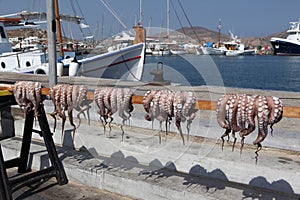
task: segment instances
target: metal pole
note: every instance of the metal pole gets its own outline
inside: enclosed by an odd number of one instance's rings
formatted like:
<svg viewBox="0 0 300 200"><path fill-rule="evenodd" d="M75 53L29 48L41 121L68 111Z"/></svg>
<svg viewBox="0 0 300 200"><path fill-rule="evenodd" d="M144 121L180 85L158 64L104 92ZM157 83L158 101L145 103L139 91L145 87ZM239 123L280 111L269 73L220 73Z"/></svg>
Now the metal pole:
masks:
<svg viewBox="0 0 300 200"><path fill-rule="evenodd" d="M142 17L143 13L142 8L142 0L140 0L140 12L139 21L142 26Z"/></svg>
<svg viewBox="0 0 300 200"><path fill-rule="evenodd" d="M169 39L170 32L169 28L170 30L170 0L167 0L167 38Z"/></svg>
<svg viewBox="0 0 300 200"><path fill-rule="evenodd" d="M47 0L47 28L48 48L48 53L49 73L49 86L52 87L57 83L57 74L56 59L57 61L56 54L56 25L54 7L54 0Z"/></svg>

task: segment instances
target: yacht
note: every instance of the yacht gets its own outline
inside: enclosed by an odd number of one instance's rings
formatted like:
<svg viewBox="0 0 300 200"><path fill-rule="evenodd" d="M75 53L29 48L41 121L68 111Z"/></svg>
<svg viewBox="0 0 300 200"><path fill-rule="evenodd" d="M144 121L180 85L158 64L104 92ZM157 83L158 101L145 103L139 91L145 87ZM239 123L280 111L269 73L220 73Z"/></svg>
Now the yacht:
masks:
<svg viewBox="0 0 300 200"><path fill-rule="evenodd" d="M271 43L274 49L274 54L277 55L300 55L300 17L298 22L290 22L290 28L287 30L288 36L286 39L282 38L272 37L270 40Z"/></svg>

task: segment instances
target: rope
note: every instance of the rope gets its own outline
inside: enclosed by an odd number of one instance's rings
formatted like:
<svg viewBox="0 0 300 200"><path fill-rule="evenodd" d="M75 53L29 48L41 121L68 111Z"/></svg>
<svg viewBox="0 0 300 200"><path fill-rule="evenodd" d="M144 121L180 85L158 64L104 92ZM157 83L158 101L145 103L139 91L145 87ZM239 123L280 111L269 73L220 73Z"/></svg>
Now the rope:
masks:
<svg viewBox="0 0 300 200"><path fill-rule="evenodd" d="M127 62L125 62L124 55L122 55L122 58L128 71L133 77L135 79L138 81L140 81L131 71L127 64Z"/></svg>

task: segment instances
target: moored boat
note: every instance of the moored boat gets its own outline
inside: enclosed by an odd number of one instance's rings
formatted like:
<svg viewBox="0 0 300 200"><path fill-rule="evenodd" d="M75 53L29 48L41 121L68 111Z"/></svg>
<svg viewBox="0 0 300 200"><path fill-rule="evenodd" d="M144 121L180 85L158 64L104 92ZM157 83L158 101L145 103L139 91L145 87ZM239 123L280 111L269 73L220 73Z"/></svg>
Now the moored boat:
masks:
<svg viewBox="0 0 300 200"><path fill-rule="evenodd" d="M270 40L271 43L273 47L275 56L276 55L300 55L300 17L298 22L290 22L290 28L287 30L288 36L286 39L282 38L272 37Z"/></svg>
<svg viewBox="0 0 300 200"><path fill-rule="evenodd" d="M210 45L207 43L206 45L201 47L201 49L204 55L224 55L226 51L227 50L223 47L219 47L219 48L212 45Z"/></svg>
<svg viewBox="0 0 300 200"><path fill-rule="evenodd" d="M245 47L245 44L241 43L241 40L236 36L234 36L232 32L230 32L232 40L233 41L225 42L224 41L224 45L226 49L225 52L226 52L225 55L228 56L248 55L253 55L255 54L255 50L254 49L250 49L247 47Z"/></svg>
<svg viewBox="0 0 300 200"><path fill-rule="evenodd" d="M141 80L144 66L145 48L145 32L143 27L138 26L134 27L137 31L135 39L134 45L127 46L121 49L102 54L94 55L88 58L80 59L75 63L70 62L75 58L75 54L71 57L69 52L65 53L63 58L60 58L60 62L57 66L57 74L59 75L85 76L101 78L127 79L130 80ZM48 74L48 53L42 50L38 50L26 52L12 52L12 46L9 42L6 33L4 24L1 22L0 27L0 71L23 73Z"/></svg>

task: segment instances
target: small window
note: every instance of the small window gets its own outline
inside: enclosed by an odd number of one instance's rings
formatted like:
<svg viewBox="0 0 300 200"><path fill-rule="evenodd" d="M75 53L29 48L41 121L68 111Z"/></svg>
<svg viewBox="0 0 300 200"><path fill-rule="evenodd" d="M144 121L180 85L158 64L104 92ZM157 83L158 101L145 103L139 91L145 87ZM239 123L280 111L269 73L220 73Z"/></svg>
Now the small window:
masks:
<svg viewBox="0 0 300 200"><path fill-rule="evenodd" d="M30 67L31 65L29 61L26 62L26 67Z"/></svg>
<svg viewBox="0 0 300 200"><path fill-rule="evenodd" d="M3 26L0 26L0 32L1 38L6 38L5 32Z"/></svg>
<svg viewBox="0 0 300 200"><path fill-rule="evenodd" d="M1 66L4 70L6 66L7 65L3 62L1 62Z"/></svg>

